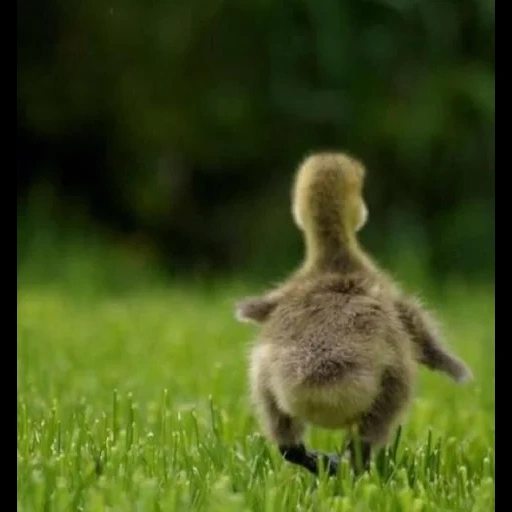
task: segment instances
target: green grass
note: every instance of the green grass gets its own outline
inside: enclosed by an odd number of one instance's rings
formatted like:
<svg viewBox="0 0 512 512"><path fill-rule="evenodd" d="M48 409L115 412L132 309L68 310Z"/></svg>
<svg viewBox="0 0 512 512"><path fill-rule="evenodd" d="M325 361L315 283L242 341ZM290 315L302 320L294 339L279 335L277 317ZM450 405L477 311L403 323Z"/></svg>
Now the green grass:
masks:
<svg viewBox="0 0 512 512"><path fill-rule="evenodd" d="M214 510L423 511L494 511L494 290L448 285L441 292L429 291L430 302L440 312L450 343L475 372L475 382L462 388L440 375L421 370L415 401L405 421L399 438L369 474L354 482L346 464L338 479L316 478L282 461L275 448L262 439L249 405L246 377L247 352L257 329L234 322L231 306L236 297L256 290L247 284L202 287L167 284L133 287L126 293L109 294L84 279L58 286L31 283L30 279L19 279L17 329L18 412L17 467L18 511L132 511ZM311 429L306 441L316 449L337 450L343 439L343 433Z"/></svg>

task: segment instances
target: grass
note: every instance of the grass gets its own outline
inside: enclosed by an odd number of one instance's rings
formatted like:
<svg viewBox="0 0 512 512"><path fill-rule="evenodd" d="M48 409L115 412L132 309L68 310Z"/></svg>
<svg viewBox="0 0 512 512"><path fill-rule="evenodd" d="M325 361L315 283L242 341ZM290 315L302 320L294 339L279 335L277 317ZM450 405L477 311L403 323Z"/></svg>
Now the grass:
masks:
<svg viewBox="0 0 512 512"><path fill-rule="evenodd" d="M18 511L167 511L181 510L236 511L332 510L337 511L494 511L494 290L448 284L441 292L427 292L445 324L450 343L475 371L475 383L461 388L440 375L422 369L413 405L393 446L376 461L371 473L355 481L346 465L337 479L315 479L303 470L283 462L275 449L261 437L248 402L246 376L247 351L257 329L234 322L231 309L234 299L256 288L234 283L207 286L185 285L171 282L131 288L127 293L108 294L98 283L83 278L50 285L19 276L17 328L17 481ZM306 441L316 449L335 450L341 445L343 433L311 429Z"/></svg>

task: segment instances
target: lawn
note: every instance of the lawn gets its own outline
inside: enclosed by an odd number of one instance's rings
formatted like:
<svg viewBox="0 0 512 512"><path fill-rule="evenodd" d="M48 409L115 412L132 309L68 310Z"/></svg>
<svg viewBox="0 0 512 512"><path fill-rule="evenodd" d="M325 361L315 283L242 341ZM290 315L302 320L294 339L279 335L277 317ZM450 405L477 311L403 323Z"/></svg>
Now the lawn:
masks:
<svg viewBox="0 0 512 512"><path fill-rule="evenodd" d="M451 346L473 367L475 382L459 387L442 375L421 371L414 402L392 447L376 461L370 473L355 481L345 465L338 478L330 480L323 475L317 480L301 469L283 462L276 450L261 437L248 400L246 365L248 349L257 332L255 327L236 323L231 310L234 299L256 289L246 284L228 282L206 286L170 282L137 287L123 293L107 293L86 279L54 286L18 279L17 350L17 471L18 511L103 511L244 510L395 511L494 511L494 288L448 284L427 291L429 302L438 310ZM343 433L310 429L306 441L316 449L337 450L343 441Z"/></svg>

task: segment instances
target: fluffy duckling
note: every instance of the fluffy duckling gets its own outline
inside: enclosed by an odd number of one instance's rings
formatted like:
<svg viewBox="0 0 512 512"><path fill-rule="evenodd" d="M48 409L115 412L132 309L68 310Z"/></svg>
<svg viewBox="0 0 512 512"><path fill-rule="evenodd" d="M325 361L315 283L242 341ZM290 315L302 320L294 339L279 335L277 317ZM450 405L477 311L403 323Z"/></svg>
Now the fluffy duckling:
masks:
<svg viewBox="0 0 512 512"><path fill-rule="evenodd" d="M236 305L236 316L241 321L252 321L261 325L261 332L250 356L250 383L252 399L264 431L268 438L277 444L284 458L317 474L321 463L331 475L336 473L339 461L338 456L319 453L306 449L302 440L307 423L328 429L357 428L358 438L349 441L348 450L355 470L368 469L372 448L385 446L411 399L418 363L447 374L458 382L470 380L472 375L468 367L444 347L433 317L414 298L406 296L390 278L378 268L360 246L356 234L368 220L368 210L363 198L365 168L360 161L344 153L320 153L310 156L299 166L292 192L292 210L295 223L303 233L306 249L305 261L284 283L260 297L245 298Z"/></svg>

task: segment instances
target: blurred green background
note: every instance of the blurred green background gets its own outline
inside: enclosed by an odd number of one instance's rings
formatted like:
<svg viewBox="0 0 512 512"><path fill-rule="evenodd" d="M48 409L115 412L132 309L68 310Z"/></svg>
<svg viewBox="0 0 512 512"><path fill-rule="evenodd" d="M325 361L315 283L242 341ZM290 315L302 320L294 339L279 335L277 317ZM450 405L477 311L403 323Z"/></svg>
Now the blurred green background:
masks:
<svg viewBox="0 0 512 512"><path fill-rule="evenodd" d="M488 511L494 509L494 267L495 13L493 0L202 0L17 0L17 266L18 510L246 510L357 510ZM308 476L285 464L271 445L262 441L247 393L247 345L256 333L233 319L234 300L266 288L292 270L302 258L302 242L290 213L290 185L297 166L307 153L324 149L345 150L360 158L368 168L364 194L371 213L361 236L364 247L410 291L419 293L445 326L447 343L474 370L475 384L462 389L428 371L422 372L418 392L403 431L389 486L375 473L353 486L344 479L342 497L324 482L312 487ZM341 446L340 434L312 430L306 444L331 453Z"/></svg>
<svg viewBox="0 0 512 512"><path fill-rule="evenodd" d="M364 245L384 264L413 267L437 280L454 275L466 280L494 281L494 69L494 1L482 0L447 1L421 0L310 0L229 2L217 0L117 1L22 0L17 3L17 125L18 275L49 280L64 274L85 280L98 270L90 261L101 261L101 280L149 268L177 274L252 275L260 279L276 278L296 264L301 255L301 240L290 216L289 187L296 166L307 152L324 149L345 149L362 159L369 169L365 192L370 209L370 222L361 234Z"/></svg>

